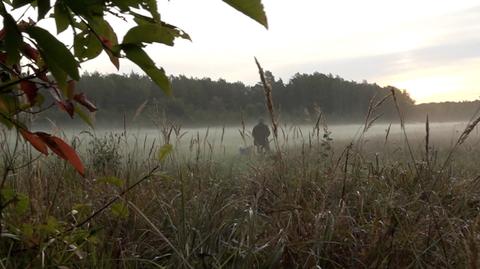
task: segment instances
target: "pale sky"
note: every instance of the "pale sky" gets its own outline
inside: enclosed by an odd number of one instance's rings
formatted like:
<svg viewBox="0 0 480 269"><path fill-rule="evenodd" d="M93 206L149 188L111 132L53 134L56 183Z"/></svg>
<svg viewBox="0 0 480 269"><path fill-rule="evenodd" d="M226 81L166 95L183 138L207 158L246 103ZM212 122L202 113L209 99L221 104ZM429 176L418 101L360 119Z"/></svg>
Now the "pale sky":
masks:
<svg viewBox="0 0 480 269"><path fill-rule="evenodd" d="M255 55L266 69L271 70L276 77L282 78L285 82L296 73L312 73L316 71L338 75L348 80L375 82L382 86L391 85L407 90L418 103L442 101L474 100L480 97L480 6L479 0L404 0L400 1L384 0L338 0L334 1L316 0L263 0L269 22L268 30L247 17L239 13L219 0L159 0L159 7L163 20L179 27L189 33L193 42L179 40L174 47L159 45L149 46L147 50L158 66L164 67L168 74L183 74L196 77L224 78L228 81L242 81L251 85L258 81L258 75L253 59ZM96 70L104 73L117 72L104 55L99 59L84 64L83 70L90 71ZM122 60L120 73L128 73L141 71L132 64ZM114 21L114 26L123 36L126 26L119 21Z"/></svg>

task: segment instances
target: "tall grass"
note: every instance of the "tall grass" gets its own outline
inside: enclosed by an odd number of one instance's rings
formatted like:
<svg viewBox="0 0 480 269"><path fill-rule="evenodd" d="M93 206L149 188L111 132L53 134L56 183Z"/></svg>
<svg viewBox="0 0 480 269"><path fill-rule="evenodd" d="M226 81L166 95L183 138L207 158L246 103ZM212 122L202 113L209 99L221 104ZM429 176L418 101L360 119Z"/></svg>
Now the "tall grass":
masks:
<svg viewBox="0 0 480 269"><path fill-rule="evenodd" d="M158 136L152 139L124 128L121 133L102 135L89 131L70 139L88 165L87 179L82 179L66 164L53 157L40 158L14 134L3 132L0 147L2 182L0 256L0 268L451 268L477 268L480 234L480 182L478 162L480 155L468 138L478 141L479 137L472 132L480 120L474 117L451 148L445 147L445 139L434 139L428 118L425 124L425 135L417 138L408 137L400 106L396 101L395 92L380 99L371 101L364 123L353 140L333 140L325 119L319 109L310 132L297 127L278 124L268 83L263 77L267 103L275 135L276 154L240 156L226 152L225 127L218 142L208 129L202 136L199 132L187 134L180 125L165 118L157 121ZM392 134L389 125L384 136L369 137L368 132L379 117L377 110L391 97L399 115L402 136ZM244 121L239 132L244 146L252 144ZM257 62L262 77L263 71Z"/></svg>
<svg viewBox="0 0 480 269"><path fill-rule="evenodd" d="M365 143L361 152L353 153L350 141L327 141L314 127L307 137L294 128L282 127L288 139L298 138L301 142L293 147L279 141L286 165L280 164L278 159L267 156L237 156L224 154L225 145L212 143L208 135L193 134L191 140L180 131L158 137L151 145L144 138L128 133L120 140L113 134L93 138L112 140L121 156L119 162L108 162L97 168L91 162L87 179L80 179L71 168L53 157L35 159L36 154L20 143L2 143L3 171L8 170L4 186L29 196L28 206L22 213L12 206L5 207L2 214L2 227L0 267L11 268L67 266L85 268L346 268L462 267L478 268L478 260L480 195L477 163L480 157L465 141L455 148L457 158L449 157L450 149L437 147L428 154L451 159L450 169L442 169L443 162L412 163L410 153L424 159L426 147L401 148L392 146L403 138L390 136L388 144L381 137L355 142ZM89 134L74 139L85 160L95 161L99 152L92 151ZM157 150L166 142L193 145L174 150L163 162L158 161ZM413 139L411 145L426 143L421 139ZM442 184L430 184L442 177Z"/></svg>

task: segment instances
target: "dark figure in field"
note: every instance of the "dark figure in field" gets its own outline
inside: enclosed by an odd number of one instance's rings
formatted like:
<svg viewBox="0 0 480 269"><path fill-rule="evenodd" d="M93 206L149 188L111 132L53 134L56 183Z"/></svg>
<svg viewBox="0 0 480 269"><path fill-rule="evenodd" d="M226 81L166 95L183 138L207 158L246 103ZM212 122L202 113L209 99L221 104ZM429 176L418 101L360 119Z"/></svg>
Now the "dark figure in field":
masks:
<svg viewBox="0 0 480 269"><path fill-rule="evenodd" d="M263 119L260 119L258 124L254 127L252 131L252 135L254 139L254 144L257 149L258 153L268 152L270 150L268 137L270 136L270 132L269 127L265 124L264 123Z"/></svg>

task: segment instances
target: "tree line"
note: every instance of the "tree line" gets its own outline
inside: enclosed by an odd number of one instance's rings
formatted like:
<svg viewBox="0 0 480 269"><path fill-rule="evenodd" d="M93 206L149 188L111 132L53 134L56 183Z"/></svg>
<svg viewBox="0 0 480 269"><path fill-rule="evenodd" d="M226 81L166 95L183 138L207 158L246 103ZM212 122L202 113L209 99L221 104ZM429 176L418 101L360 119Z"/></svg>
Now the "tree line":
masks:
<svg viewBox="0 0 480 269"><path fill-rule="evenodd" d="M163 117L190 125L238 124L242 121L252 122L261 117L267 117L264 101L263 87L260 83L250 86L240 82L228 82L223 79L213 80L209 78L193 78L182 75L170 77L174 96L166 96L148 77L134 73L121 75L115 74L84 73L78 86L98 108L95 117L97 126L123 124L125 120L129 123L150 124ZM467 120L476 106L476 102L428 104L415 105L415 102L406 91L391 87L382 87L373 83L349 81L337 76L319 73L307 74L296 74L287 82L275 78L272 73L267 71L266 76L273 89L273 97L276 111L282 121L302 123L314 122L321 112L331 123L355 123L362 122L370 105L390 94L393 88L400 107L407 120L418 121L424 120L426 114L431 114L431 119L436 121L449 120ZM375 113L382 116L378 120L391 122L399 119L392 98L388 98ZM69 118L57 113L49 112L42 116L43 120L47 117L61 123L70 123Z"/></svg>

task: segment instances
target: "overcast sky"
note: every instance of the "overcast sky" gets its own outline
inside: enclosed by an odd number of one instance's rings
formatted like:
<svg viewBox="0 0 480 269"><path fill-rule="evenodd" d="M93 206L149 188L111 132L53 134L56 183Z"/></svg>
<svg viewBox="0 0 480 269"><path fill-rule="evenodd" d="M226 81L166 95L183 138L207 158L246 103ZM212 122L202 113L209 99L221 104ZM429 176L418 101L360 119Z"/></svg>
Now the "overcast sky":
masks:
<svg viewBox="0 0 480 269"><path fill-rule="evenodd" d="M263 0L270 25L268 30L218 0L159 0L159 6L163 20L180 27L191 35L193 42L179 40L174 47L152 45L147 50L158 65L164 67L169 74L183 74L196 77L224 78L228 81L242 81L248 84L256 83L259 78L252 57L257 56L264 67L286 82L295 72L306 73L318 72L335 74L350 80L375 82L381 85L393 85L408 91L417 102L473 100L480 97L480 3L476 0L404 0L400 1L382 0L338 0L334 1L314 0ZM84 65L84 70L91 71L96 70L107 73L116 71L104 56ZM120 72L140 71L124 60ZM127 29L119 22L114 24L121 34Z"/></svg>

